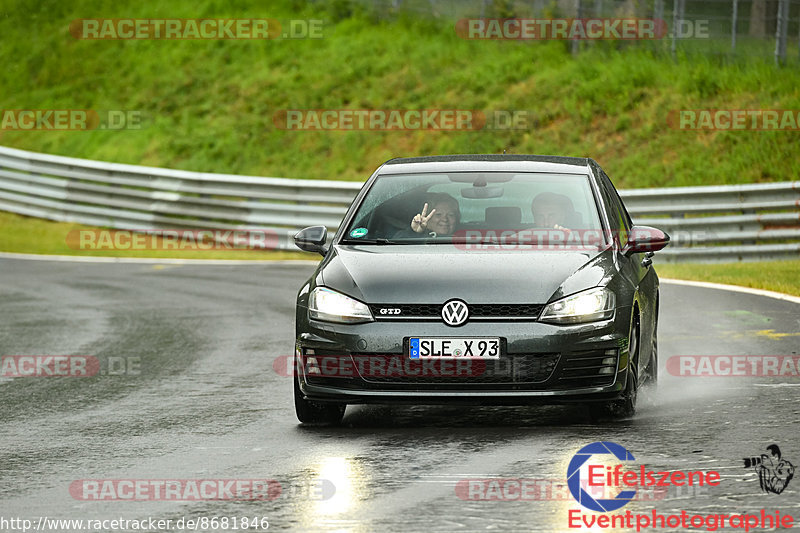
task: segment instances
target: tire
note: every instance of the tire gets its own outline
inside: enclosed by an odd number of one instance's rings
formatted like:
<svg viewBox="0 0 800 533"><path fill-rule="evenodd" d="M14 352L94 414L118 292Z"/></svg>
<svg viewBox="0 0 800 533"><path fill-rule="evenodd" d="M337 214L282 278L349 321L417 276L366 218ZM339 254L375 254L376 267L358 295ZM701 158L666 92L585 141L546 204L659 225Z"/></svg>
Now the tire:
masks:
<svg viewBox="0 0 800 533"><path fill-rule="evenodd" d="M602 418L622 419L631 417L635 414L637 395L639 387L638 378L638 370L640 341L640 321L638 311L633 318L628 345L629 356L628 369L625 389L621 397L610 401L593 403L589 405L590 414L593 419Z"/></svg>
<svg viewBox="0 0 800 533"><path fill-rule="evenodd" d="M304 399L303 394L299 386L298 378L294 378L294 400L296 415L300 422L306 424L325 424L336 425L340 423L344 415L346 408L346 404L315 402Z"/></svg>

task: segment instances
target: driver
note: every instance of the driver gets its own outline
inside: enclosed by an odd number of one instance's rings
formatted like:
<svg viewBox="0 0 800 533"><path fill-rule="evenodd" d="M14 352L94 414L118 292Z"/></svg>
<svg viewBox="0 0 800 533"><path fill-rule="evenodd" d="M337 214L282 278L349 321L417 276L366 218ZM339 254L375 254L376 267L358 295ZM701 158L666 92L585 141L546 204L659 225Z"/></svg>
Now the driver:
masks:
<svg viewBox="0 0 800 533"><path fill-rule="evenodd" d="M436 193L430 195L421 212L417 214L412 218L410 226L414 233L423 233L427 232L430 236L445 236L453 234L460 219L460 214L458 201L453 197L445 193ZM428 212L429 206L433 208Z"/></svg>
<svg viewBox="0 0 800 533"><path fill-rule="evenodd" d="M566 195L549 192L544 192L539 194L533 199L531 207L534 220L534 226L538 228L555 229L569 232L570 230L565 226L568 216L574 211L571 200Z"/></svg>

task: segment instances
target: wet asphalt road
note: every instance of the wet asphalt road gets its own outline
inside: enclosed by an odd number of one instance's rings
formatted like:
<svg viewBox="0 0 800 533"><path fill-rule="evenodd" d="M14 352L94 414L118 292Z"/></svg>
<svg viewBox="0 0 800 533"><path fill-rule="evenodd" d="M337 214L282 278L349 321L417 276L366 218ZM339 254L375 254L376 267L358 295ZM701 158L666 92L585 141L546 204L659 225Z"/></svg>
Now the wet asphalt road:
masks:
<svg viewBox="0 0 800 533"><path fill-rule="evenodd" d="M299 427L293 412L290 379L274 373L274 358L290 354L293 344L293 302L296 291L314 267L306 264L223 266L70 263L0 259L0 266L0 355L90 355L98 358L102 374L89 378L0 378L0 530L13 531L9 518L47 519L171 519L209 517L266 517L271 528L309 531L568 531L568 510L580 508L562 488L568 461L579 448L596 440L617 441L653 470L718 470L722 475L721 486L680 492L673 488L661 499L630 502L622 511L728 513L781 510L800 519L800 473L781 495L760 493L756 473L742 467L742 457L761 454L768 444L779 443L785 457L800 467L800 378L681 378L668 375L663 364L671 355L787 355L800 353L800 305L759 296L667 284L662 285L660 336L661 381L657 394L642 400L635 418L617 423L590 423L581 407L490 408L458 407L349 407L342 428ZM284 493L272 501L84 501L70 494L70 484L83 479L271 479L280 482ZM466 501L454 490L460 480L491 477L546 480L555 490L544 498L522 501Z"/></svg>

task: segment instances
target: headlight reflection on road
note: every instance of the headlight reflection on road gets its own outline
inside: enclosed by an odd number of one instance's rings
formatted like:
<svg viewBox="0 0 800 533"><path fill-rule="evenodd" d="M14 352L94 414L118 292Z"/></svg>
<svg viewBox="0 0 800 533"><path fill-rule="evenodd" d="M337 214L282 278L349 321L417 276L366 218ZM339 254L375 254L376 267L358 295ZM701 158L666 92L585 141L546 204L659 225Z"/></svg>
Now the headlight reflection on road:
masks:
<svg viewBox="0 0 800 533"><path fill-rule="evenodd" d="M352 511L358 506L359 495L357 490L364 485L364 475L353 459L344 457L326 457L321 461L318 471L315 475L318 479L327 480L333 483L335 491L331 498L315 502L314 512L317 516L326 517Z"/></svg>

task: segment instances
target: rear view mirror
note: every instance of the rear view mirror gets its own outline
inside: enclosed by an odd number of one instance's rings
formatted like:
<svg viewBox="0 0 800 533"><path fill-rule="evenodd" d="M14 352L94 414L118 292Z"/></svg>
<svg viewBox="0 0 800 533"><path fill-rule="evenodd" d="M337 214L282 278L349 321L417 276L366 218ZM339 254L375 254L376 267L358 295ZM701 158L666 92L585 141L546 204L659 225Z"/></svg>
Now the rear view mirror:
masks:
<svg viewBox="0 0 800 533"><path fill-rule="evenodd" d="M326 245L327 237L327 228L324 226L313 226L302 229L294 237L294 242L297 247L305 251L319 253L324 256L328 250Z"/></svg>
<svg viewBox="0 0 800 533"><path fill-rule="evenodd" d="M470 199L485 199L502 197L504 193L503 187L490 187L484 186L482 187L474 187L461 189L461 193L462 197Z"/></svg>
<svg viewBox="0 0 800 533"><path fill-rule="evenodd" d="M669 244L670 240L669 235L659 229L647 226L633 226L629 235L628 241L623 251L625 256L629 256L635 253L652 252L659 251Z"/></svg>

